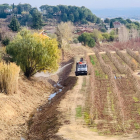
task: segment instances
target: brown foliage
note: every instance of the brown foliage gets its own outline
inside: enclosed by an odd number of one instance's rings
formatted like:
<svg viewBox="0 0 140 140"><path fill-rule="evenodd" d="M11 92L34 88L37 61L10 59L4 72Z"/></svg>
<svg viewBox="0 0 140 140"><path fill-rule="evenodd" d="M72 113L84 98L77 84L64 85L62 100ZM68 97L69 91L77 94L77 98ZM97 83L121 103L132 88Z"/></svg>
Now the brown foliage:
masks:
<svg viewBox="0 0 140 140"><path fill-rule="evenodd" d="M17 65L13 63L7 64L5 62L1 62L0 65L0 91L5 93L8 94L12 94L17 92L18 82L18 80L20 69Z"/></svg>

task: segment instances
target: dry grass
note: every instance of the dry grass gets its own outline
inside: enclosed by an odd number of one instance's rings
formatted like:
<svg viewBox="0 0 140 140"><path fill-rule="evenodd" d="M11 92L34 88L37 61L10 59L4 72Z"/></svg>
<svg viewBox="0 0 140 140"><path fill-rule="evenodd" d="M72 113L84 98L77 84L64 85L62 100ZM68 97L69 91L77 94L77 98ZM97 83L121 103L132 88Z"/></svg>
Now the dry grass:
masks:
<svg viewBox="0 0 140 140"><path fill-rule="evenodd" d="M0 94L0 140L16 140L21 139L20 136L27 131L27 124L26 122L29 118L31 113L35 111L41 105L46 103L51 92L52 94L53 87L48 83L46 79L45 78L43 82L35 78L30 80L25 78L26 77L19 77L18 82L18 92L17 94L13 94L8 96L3 94Z"/></svg>
<svg viewBox="0 0 140 140"><path fill-rule="evenodd" d="M15 63L6 64L5 62L0 62L0 91L5 93L8 94L12 94L17 92L18 84L18 80L20 69Z"/></svg>

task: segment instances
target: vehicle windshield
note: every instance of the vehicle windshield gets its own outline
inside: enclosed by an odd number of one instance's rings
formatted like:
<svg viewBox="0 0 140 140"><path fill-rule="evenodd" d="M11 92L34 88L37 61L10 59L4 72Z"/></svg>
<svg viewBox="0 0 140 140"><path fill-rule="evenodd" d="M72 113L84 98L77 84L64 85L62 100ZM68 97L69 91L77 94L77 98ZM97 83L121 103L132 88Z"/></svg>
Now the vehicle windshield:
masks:
<svg viewBox="0 0 140 140"><path fill-rule="evenodd" d="M81 64L83 65L79 65L78 68L86 68L86 64Z"/></svg>

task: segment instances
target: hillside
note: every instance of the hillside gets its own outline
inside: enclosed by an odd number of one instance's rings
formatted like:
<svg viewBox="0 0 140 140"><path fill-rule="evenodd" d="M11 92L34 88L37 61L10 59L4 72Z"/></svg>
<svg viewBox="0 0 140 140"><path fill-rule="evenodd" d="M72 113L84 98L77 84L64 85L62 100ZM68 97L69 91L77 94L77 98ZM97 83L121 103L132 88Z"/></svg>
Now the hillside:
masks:
<svg viewBox="0 0 140 140"><path fill-rule="evenodd" d="M35 16L36 14L37 19L42 17L40 16L43 15L42 22L47 22L50 19L54 19L58 22L62 22L61 21L65 22L70 21L74 23L77 23L86 24L89 22L95 23L99 23L101 22L100 18L99 18L92 13L89 9L83 6L81 7L74 6L60 5L54 6L44 5L40 6L40 10L36 9L38 8L33 7L29 4L17 4L19 5L0 4L0 18L9 18L6 20L10 21L11 17L14 15L17 17L21 25L24 25L33 26L33 21L34 23L36 19ZM44 23L40 24L42 25Z"/></svg>

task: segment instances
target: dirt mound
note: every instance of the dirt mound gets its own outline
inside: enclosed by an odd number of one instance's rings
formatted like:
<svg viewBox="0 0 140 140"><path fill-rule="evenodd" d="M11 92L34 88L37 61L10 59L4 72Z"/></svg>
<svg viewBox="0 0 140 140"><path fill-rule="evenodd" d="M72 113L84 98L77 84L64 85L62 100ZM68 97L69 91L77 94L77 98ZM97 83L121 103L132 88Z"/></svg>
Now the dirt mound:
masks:
<svg viewBox="0 0 140 140"><path fill-rule="evenodd" d="M45 82L38 81L34 79L30 80L26 80L25 78L19 78L19 89L17 94L11 95L5 95L1 93L0 96L0 140L2 140L19 139L22 133L24 133L24 131L26 131L27 126L25 122L28 120L29 116L29 114L33 111L35 107L37 108L40 104L44 103L47 99L52 89L51 85L49 83Z"/></svg>

